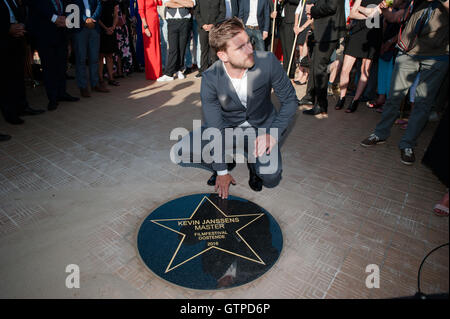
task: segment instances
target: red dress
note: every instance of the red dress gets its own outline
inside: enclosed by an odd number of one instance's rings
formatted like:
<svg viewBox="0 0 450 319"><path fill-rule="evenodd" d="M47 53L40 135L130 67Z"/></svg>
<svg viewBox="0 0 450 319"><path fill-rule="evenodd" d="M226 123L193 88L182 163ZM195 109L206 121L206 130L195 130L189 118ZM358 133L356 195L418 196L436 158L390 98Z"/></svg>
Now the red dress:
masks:
<svg viewBox="0 0 450 319"><path fill-rule="evenodd" d="M145 62L146 80L155 80L161 76L162 76L161 49L160 48L160 28L159 19L157 11L157 5L162 5L161 0L138 0L139 15L147 21L148 28L151 33L151 37L145 36L144 24L142 24L143 41L144 47Z"/></svg>

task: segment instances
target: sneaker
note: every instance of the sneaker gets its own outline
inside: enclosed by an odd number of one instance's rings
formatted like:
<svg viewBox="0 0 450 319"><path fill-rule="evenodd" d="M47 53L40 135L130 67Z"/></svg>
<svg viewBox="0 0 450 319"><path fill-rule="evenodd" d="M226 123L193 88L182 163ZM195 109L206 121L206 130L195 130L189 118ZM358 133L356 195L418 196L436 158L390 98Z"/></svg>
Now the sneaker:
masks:
<svg viewBox="0 0 450 319"><path fill-rule="evenodd" d="M415 161L415 157L414 152L412 148L407 148L400 150L401 154L401 162L406 165L413 165Z"/></svg>
<svg viewBox="0 0 450 319"><path fill-rule="evenodd" d="M372 134L371 135L360 143L360 145L364 147L368 147L373 146L379 144L383 144L387 141L383 140L381 140L377 135L373 134Z"/></svg>
<svg viewBox="0 0 450 319"><path fill-rule="evenodd" d="M158 82L173 81L174 79L173 77L165 75L162 76L157 79L157 83Z"/></svg>
<svg viewBox="0 0 450 319"><path fill-rule="evenodd" d="M178 71L177 74L177 78L180 79L185 79L185 75L180 71Z"/></svg>

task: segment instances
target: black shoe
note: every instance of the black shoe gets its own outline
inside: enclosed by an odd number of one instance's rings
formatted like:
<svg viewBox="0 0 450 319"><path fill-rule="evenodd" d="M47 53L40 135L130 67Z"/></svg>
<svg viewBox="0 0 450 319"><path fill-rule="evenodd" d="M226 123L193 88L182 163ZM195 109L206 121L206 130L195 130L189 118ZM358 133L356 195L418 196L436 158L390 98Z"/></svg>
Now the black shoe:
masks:
<svg viewBox="0 0 450 319"><path fill-rule="evenodd" d="M263 180L258 176L257 175L255 170L255 166L256 165L247 163L247 164L249 171L249 182L248 182L250 187L253 191L258 192L262 190L263 186Z"/></svg>
<svg viewBox="0 0 450 319"><path fill-rule="evenodd" d="M13 118L5 118L5 121L9 123L9 124L16 125L20 125L24 123L24 119L23 121L20 117L15 117Z"/></svg>
<svg viewBox="0 0 450 319"><path fill-rule="evenodd" d="M67 93L63 94L62 96L58 97L57 101L64 101L71 102L75 102L80 100L80 98L72 96Z"/></svg>
<svg viewBox="0 0 450 319"><path fill-rule="evenodd" d="M353 100L351 104L348 107L345 112L348 113L352 113L356 111L358 107L360 101L358 100Z"/></svg>
<svg viewBox="0 0 450 319"><path fill-rule="evenodd" d="M298 105L314 105L314 103L308 99L304 98L302 99L299 101L298 100Z"/></svg>
<svg viewBox="0 0 450 319"><path fill-rule="evenodd" d="M317 115L322 113L326 113L326 111L325 111L320 107L316 105L312 109L308 110L305 110L304 109L303 114L308 115Z"/></svg>
<svg viewBox="0 0 450 319"><path fill-rule="evenodd" d="M3 141L7 141L11 139L11 136L9 135L4 134L0 134L0 142Z"/></svg>
<svg viewBox="0 0 450 319"><path fill-rule="evenodd" d="M48 111L53 111L57 109L58 103L59 102L54 101L50 101L48 104Z"/></svg>
<svg viewBox="0 0 450 319"><path fill-rule="evenodd" d="M412 148L406 148L400 150L401 154L401 162L406 165L413 165L415 161L415 157L414 152Z"/></svg>
<svg viewBox="0 0 450 319"><path fill-rule="evenodd" d="M337 103L335 107L336 110L340 110L344 107L345 103L345 96L344 98L340 98Z"/></svg>
<svg viewBox="0 0 450 319"><path fill-rule="evenodd" d="M207 185L211 186L215 186L216 182L217 175L217 171L216 173L215 171L209 179L208 178ZM230 172L235 168L236 164L236 163L233 159L233 163L228 163L227 166L227 170Z"/></svg>
<svg viewBox="0 0 450 319"><path fill-rule="evenodd" d="M201 78L202 77L202 73L200 72L198 72L195 76L195 78Z"/></svg>
<svg viewBox="0 0 450 319"><path fill-rule="evenodd" d="M22 111L20 115L23 116L30 116L37 115L41 114L45 112L45 110L39 109L34 109L28 106L26 107L25 107L23 111Z"/></svg>
<svg viewBox="0 0 450 319"><path fill-rule="evenodd" d="M65 77L67 80L71 80L75 79L75 77L70 75L66 73Z"/></svg>

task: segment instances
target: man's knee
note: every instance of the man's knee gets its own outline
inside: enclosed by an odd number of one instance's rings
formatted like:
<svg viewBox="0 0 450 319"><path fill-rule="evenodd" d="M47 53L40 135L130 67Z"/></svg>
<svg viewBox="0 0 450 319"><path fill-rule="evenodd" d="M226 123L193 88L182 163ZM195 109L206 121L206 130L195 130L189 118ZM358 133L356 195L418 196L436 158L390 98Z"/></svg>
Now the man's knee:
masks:
<svg viewBox="0 0 450 319"><path fill-rule="evenodd" d="M280 170L273 174L263 174L259 176L263 181L263 186L267 188L273 188L279 185L280 182L282 178L282 171Z"/></svg>

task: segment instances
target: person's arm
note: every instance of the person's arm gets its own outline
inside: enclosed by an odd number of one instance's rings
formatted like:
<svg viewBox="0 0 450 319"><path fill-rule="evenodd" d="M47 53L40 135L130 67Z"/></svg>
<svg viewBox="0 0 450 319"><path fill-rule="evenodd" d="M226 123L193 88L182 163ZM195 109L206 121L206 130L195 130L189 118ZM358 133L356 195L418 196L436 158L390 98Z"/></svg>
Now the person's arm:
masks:
<svg viewBox="0 0 450 319"><path fill-rule="evenodd" d="M225 20L226 16L226 5L224 0L221 0L219 3L219 10L218 21L222 21Z"/></svg>
<svg viewBox="0 0 450 319"><path fill-rule="evenodd" d="M197 3L197 4L194 9L194 15L197 22L197 25L201 28L203 28L203 26L205 23L205 21L202 16L201 7L200 3Z"/></svg>
<svg viewBox="0 0 450 319"><path fill-rule="evenodd" d="M349 16L350 19L357 20L366 20L367 18L367 16L363 14L359 11L361 3L361 0L356 0L352 8L351 9Z"/></svg>
<svg viewBox="0 0 450 319"><path fill-rule="evenodd" d="M272 54L270 54L271 58L271 73L270 78L272 87L281 104L278 114L272 123L270 128L278 128L278 136L273 136L278 143L283 133L288 127L293 118L298 108L296 92L291 83L286 73L276 57Z"/></svg>
<svg viewBox="0 0 450 319"><path fill-rule="evenodd" d="M218 191L218 196L224 199L228 198L230 184L236 184L235 179L227 172L227 165L225 161L225 144L224 140L225 132L225 124L222 115L222 108L218 98L216 88L214 82L206 79L205 74L202 80L200 93L201 97L202 109L203 117L206 128L215 128L220 130L222 138L221 142L221 161L218 163L213 161L212 166L213 170L218 173L216 180L215 191ZM214 149L216 153L218 150Z"/></svg>
<svg viewBox="0 0 450 319"><path fill-rule="evenodd" d="M382 12L379 5L375 7L370 8L366 7L364 7L360 5L358 9L359 13L361 13L367 17L365 18L369 18L377 14L381 14ZM381 4L383 2L382 0Z"/></svg>
<svg viewBox="0 0 450 319"><path fill-rule="evenodd" d="M401 9L397 11L393 12L391 8L385 8L387 9L382 9L382 13L385 20L386 21L392 23L398 23L402 22L403 18L404 18L405 12L406 9Z"/></svg>
<svg viewBox="0 0 450 319"><path fill-rule="evenodd" d="M91 18L95 21L97 21L99 18L101 14L102 7L101 2L100 0L97 0L97 6L95 11L92 15Z"/></svg>
<svg viewBox="0 0 450 319"><path fill-rule="evenodd" d="M189 8L193 8L195 4L194 1L190 0L170 0L165 3L165 6L172 8L182 8L184 7Z"/></svg>
<svg viewBox="0 0 450 319"><path fill-rule="evenodd" d="M265 1L264 6L263 15L264 13L264 25L262 29L263 31L263 39L264 41L266 37L267 38L270 26L270 9L267 1Z"/></svg>

